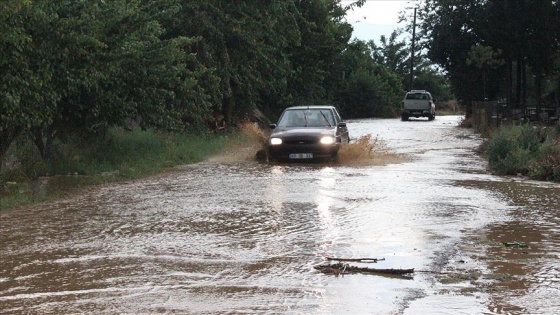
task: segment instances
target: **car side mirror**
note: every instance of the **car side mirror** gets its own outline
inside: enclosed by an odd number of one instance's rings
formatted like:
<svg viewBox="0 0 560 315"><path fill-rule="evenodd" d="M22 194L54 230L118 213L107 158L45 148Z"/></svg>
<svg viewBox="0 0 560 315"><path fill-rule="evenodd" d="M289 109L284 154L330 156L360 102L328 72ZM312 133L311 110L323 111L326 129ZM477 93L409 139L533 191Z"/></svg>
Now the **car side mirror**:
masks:
<svg viewBox="0 0 560 315"><path fill-rule="evenodd" d="M270 129L274 129L278 126L275 124L270 124L269 127Z"/></svg>
<svg viewBox="0 0 560 315"><path fill-rule="evenodd" d="M347 122L340 122L338 125L338 127L343 127L343 128L347 126L346 123Z"/></svg>

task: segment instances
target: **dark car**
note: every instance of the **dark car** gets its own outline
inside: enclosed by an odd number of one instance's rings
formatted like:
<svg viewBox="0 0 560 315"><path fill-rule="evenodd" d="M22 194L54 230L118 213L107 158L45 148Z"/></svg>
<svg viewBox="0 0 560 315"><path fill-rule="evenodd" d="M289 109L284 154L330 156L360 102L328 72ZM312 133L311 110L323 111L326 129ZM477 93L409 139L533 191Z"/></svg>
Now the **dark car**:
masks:
<svg viewBox="0 0 560 315"><path fill-rule="evenodd" d="M267 152L269 160L297 160L330 159L335 158L342 144L349 143L349 134L346 124L335 107L328 105L312 105L308 106L299 106L286 108L280 117L277 124L270 124L272 131L268 141L268 145Z"/></svg>

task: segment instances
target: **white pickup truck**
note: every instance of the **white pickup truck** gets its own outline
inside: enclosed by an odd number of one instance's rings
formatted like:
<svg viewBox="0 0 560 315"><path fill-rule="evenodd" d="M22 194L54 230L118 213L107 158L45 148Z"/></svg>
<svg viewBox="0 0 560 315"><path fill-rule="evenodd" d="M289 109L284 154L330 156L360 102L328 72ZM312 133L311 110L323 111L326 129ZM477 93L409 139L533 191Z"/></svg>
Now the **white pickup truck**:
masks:
<svg viewBox="0 0 560 315"><path fill-rule="evenodd" d="M435 119L435 104L433 99L430 93L425 90L412 90L407 92L404 99L402 103L401 118L403 121L407 121L411 117L427 117L429 121Z"/></svg>

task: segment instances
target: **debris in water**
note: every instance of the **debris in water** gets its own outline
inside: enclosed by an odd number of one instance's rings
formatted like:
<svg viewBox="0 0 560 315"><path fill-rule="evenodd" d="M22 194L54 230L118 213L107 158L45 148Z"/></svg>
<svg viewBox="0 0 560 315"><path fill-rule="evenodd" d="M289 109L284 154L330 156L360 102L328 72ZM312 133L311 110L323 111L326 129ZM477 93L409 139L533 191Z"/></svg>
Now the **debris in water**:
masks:
<svg viewBox="0 0 560 315"><path fill-rule="evenodd" d="M517 241L513 241L515 242L503 242L504 246L507 247L520 248L524 248L528 247L528 245L524 243Z"/></svg>
<svg viewBox="0 0 560 315"><path fill-rule="evenodd" d="M329 257L325 257L327 260L342 261L358 262L367 263L376 263L379 261L383 261L386 259L384 258L379 259L377 258L339 258Z"/></svg>
<svg viewBox="0 0 560 315"><path fill-rule="evenodd" d="M335 276L347 274L354 274L359 273L372 274L391 275L402 276L406 276L414 273L414 269L382 269L363 267L350 266L349 264L343 263L334 263L336 264L331 264L314 266L314 268L326 274L334 274Z"/></svg>

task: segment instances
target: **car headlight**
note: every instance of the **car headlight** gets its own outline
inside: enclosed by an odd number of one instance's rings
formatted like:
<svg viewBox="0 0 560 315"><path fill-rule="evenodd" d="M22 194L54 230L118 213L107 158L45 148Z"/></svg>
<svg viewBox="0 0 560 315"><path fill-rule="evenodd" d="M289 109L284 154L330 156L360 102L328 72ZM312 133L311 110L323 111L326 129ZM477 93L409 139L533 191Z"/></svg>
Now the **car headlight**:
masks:
<svg viewBox="0 0 560 315"><path fill-rule="evenodd" d="M331 144L335 143L335 138L331 136L324 136L326 137L322 137L320 141L321 144Z"/></svg>
<svg viewBox="0 0 560 315"><path fill-rule="evenodd" d="M270 140L270 144L273 145L278 145L282 144L282 139L280 138L271 138Z"/></svg>

